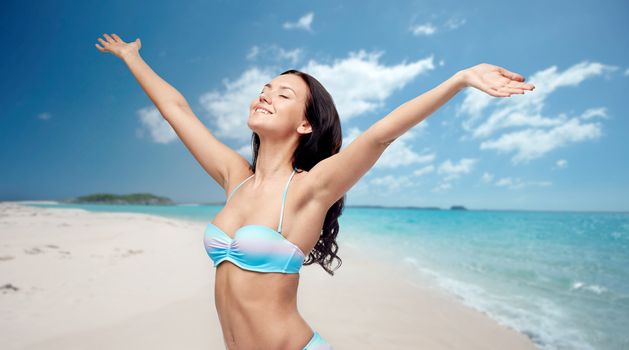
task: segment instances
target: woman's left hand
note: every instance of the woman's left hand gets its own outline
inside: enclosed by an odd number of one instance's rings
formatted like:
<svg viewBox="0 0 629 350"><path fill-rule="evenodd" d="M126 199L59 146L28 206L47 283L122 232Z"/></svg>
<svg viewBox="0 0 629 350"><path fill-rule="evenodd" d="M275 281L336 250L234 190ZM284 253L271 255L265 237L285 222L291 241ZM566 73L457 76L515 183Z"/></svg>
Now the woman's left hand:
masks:
<svg viewBox="0 0 629 350"><path fill-rule="evenodd" d="M501 67L489 64L483 63L470 68L460 71L465 85L476 88L493 96L498 97L509 97L513 94L524 94L525 90L532 90L536 87L532 84L524 83L525 78L521 75L507 70Z"/></svg>

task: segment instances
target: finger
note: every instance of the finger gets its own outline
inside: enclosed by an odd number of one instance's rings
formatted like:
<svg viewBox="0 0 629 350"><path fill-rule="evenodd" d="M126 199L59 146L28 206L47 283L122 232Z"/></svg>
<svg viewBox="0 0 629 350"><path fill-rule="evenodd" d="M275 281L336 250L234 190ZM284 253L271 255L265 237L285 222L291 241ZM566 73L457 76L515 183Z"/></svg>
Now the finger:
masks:
<svg viewBox="0 0 629 350"><path fill-rule="evenodd" d="M490 94L497 97L509 97L510 95L509 93L505 92L492 88L490 88L489 91Z"/></svg>
<svg viewBox="0 0 629 350"><path fill-rule="evenodd" d="M498 83L495 83L496 86L499 87L507 86L513 82L513 80L503 76L499 76L498 79Z"/></svg>
<svg viewBox="0 0 629 350"><path fill-rule="evenodd" d="M107 47L108 43L109 44L108 42L104 40L99 37L99 38L96 39L105 47Z"/></svg>
<svg viewBox="0 0 629 350"><path fill-rule="evenodd" d="M532 90L536 87L534 85L526 83L523 83L515 81L511 81L507 86L513 88L515 88L523 90Z"/></svg>
<svg viewBox="0 0 629 350"><path fill-rule="evenodd" d="M124 42L117 34L113 33L111 35L116 41L120 42Z"/></svg>
<svg viewBox="0 0 629 350"><path fill-rule="evenodd" d="M488 83L480 82L480 88L484 91L493 96L498 97L504 97L509 96L509 95L498 90L494 87L487 84Z"/></svg>
<svg viewBox="0 0 629 350"><path fill-rule="evenodd" d="M523 94L527 91L531 91L535 89L535 86L532 84L524 83L513 81L511 83L501 89L501 91L505 91L511 93Z"/></svg>
<svg viewBox="0 0 629 350"><path fill-rule="evenodd" d="M500 73L507 77L508 78L520 81L524 81L525 79L522 75L509 71L503 68L499 68Z"/></svg>
<svg viewBox="0 0 629 350"><path fill-rule="evenodd" d="M99 45L100 44L95 44L96 47L99 51L104 52L104 48Z"/></svg>
<svg viewBox="0 0 629 350"><path fill-rule="evenodd" d="M505 76L510 79L516 80L522 82L526 79L521 75L510 71L509 71L505 69L501 68L501 73Z"/></svg>
<svg viewBox="0 0 629 350"><path fill-rule="evenodd" d="M510 87L504 87L499 91L506 92L512 94L514 93L519 94L524 94L524 91L521 89Z"/></svg>
<svg viewBox="0 0 629 350"><path fill-rule="evenodd" d="M502 92L505 91L509 91L506 89L511 88L509 85L511 81L509 79L502 77L502 79L506 79L505 80L501 82L497 82L493 81L487 83L488 88L493 90Z"/></svg>
<svg viewBox="0 0 629 350"><path fill-rule="evenodd" d="M104 33L103 35L107 40L109 42L114 42L116 41L112 39L111 36L107 35L109 34Z"/></svg>
<svg viewBox="0 0 629 350"><path fill-rule="evenodd" d="M486 83L481 81L480 83L479 81L479 86L481 90L486 92L494 96L497 91L494 87L491 86Z"/></svg>

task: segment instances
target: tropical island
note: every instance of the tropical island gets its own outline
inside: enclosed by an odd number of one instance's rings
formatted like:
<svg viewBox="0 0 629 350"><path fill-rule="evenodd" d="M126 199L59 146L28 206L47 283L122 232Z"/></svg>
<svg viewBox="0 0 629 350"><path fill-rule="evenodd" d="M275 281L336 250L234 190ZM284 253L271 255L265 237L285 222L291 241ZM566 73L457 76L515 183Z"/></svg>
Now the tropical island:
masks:
<svg viewBox="0 0 629 350"><path fill-rule="evenodd" d="M87 204L91 203L96 204L126 204L149 205L171 205L176 203L169 198L155 195L150 193L135 193L124 195L119 195L107 193L96 193L93 194L82 196L63 201L67 203L74 203Z"/></svg>
<svg viewBox="0 0 629 350"><path fill-rule="evenodd" d="M468 210L462 205L454 205L452 206L451 206L450 210Z"/></svg>

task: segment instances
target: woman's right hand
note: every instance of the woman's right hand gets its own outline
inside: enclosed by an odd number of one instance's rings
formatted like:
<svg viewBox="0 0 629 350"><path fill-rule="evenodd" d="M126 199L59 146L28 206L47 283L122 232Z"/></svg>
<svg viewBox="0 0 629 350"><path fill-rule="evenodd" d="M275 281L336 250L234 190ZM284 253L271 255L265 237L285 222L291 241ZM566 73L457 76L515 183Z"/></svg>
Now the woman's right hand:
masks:
<svg viewBox="0 0 629 350"><path fill-rule="evenodd" d="M119 36L115 34L111 34L111 37L107 34L102 34L106 40L104 40L99 37L98 40L102 45L95 44L98 50L102 52L109 52L122 59L124 59L132 55L139 55L139 50L141 47L141 42L139 38L134 41L130 43L125 43Z"/></svg>

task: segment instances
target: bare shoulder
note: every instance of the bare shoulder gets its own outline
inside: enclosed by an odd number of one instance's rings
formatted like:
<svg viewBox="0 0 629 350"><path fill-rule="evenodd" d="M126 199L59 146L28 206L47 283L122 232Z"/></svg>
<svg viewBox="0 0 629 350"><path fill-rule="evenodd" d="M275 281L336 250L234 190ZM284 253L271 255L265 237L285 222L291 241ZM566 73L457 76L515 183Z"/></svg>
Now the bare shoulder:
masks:
<svg viewBox="0 0 629 350"><path fill-rule="evenodd" d="M236 186L249 177L253 174L250 163L246 161L242 161L228 169L227 178L224 188L227 197L233 190L234 190Z"/></svg>

